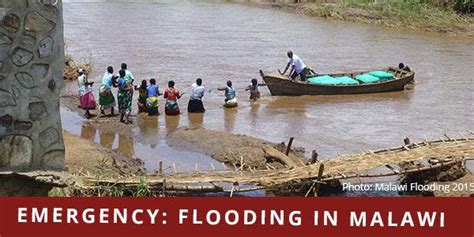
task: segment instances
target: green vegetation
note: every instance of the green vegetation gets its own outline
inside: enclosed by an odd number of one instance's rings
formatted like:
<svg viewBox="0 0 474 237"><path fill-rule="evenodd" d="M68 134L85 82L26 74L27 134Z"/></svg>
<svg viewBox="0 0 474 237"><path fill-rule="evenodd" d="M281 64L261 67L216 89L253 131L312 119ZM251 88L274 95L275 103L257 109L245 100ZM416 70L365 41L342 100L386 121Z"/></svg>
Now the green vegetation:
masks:
<svg viewBox="0 0 474 237"><path fill-rule="evenodd" d="M304 4L298 8L304 15L323 17L342 20L364 22L387 26L420 29L431 31L463 33L469 35L474 35L474 21L472 16L459 14L455 9L459 9L460 11L464 11L472 5L472 0L457 0L453 7L449 6L437 6L428 1L411 0L397 1L347 0L340 0L333 3L320 2Z"/></svg>
<svg viewBox="0 0 474 237"><path fill-rule="evenodd" d="M54 188L48 193L48 197L64 197L68 196L67 194L67 190L63 188Z"/></svg>
<svg viewBox="0 0 474 237"><path fill-rule="evenodd" d="M474 13L474 4L472 0L455 0L454 2L454 6L453 6L456 11L466 14L470 14Z"/></svg>
<svg viewBox="0 0 474 237"><path fill-rule="evenodd" d="M146 178L141 177L140 179L140 183L138 184L136 192L134 194L135 197L144 197L151 196L151 191L146 181Z"/></svg>

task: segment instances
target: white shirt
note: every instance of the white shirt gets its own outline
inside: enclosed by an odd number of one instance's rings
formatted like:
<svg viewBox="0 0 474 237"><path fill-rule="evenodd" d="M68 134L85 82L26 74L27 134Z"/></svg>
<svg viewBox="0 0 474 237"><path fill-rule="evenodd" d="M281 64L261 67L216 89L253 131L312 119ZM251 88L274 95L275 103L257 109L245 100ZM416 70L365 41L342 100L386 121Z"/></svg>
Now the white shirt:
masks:
<svg viewBox="0 0 474 237"><path fill-rule="evenodd" d="M205 92L205 88L203 86L199 86L195 83L193 83L192 88L191 100L192 99L199 99L199 100L203 97Z"/></svg>
<svg viewBox="0 0 474 237"><path fill-rule="evenodd" d="M296 73L298 73L298 74L302 72L306 66L300 58L295 54L293 54L293 56L289 61L295 68Z"/></svg>

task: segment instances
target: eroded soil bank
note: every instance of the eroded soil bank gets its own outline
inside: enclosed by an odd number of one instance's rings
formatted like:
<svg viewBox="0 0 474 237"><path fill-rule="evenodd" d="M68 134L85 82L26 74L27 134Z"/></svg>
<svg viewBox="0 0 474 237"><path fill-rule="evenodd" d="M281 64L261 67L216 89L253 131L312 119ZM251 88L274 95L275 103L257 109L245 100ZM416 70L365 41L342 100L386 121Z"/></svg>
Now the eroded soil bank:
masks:
<svg viewBox="0 0 474 237"><path fill-rule="evenodd" d="M284 143L276 144L260 139L243 135L234 134L226 132L211 130L200 128L184 128L176 130L168 139L168 143L172 146L182 149L189 149L204 153L225 164L231 167L240 167L243 162L245 167L253 169L280 168L285 168L281 161L276 160L279 155L270 154L273 152L283 154L286 150L286 146ZM303 148L293 148L288 157L298 165L302 165L306 162L304 156L305 152ZM275 152L272 148L276 150Z"/></svg>
<svg viewBox="0 0 474 237"><path fill-rule="evenodd" d="M365 1L339 1L317 0L310 3L294 3L294 1L276 0L278 1L252 0L230 0L229 2L252 4L257 6L283 10L289 12L301 14L313 17L321 17L329 19L356 22L360 22L368 24L397 28L413 29L427 31L449 33L457 35L474 36L474 17L471 15L463 15L456 12L449 6L444 7L440 6L436 6L430 3L395 2L397 1L388 2L382 1L383 2L368 3Z"/></svg>
<svg viewBox="0 0 474 237"><path fill-rule="evenodd" d="M98 177L98 176L115 178L122 176L130 176L143 174L143 162L140 160L135 160L129 159L109 149L105 148L74 135L63 131L64 141L66 148L65 164L69 173L78 176L85 176Z"/></svg>

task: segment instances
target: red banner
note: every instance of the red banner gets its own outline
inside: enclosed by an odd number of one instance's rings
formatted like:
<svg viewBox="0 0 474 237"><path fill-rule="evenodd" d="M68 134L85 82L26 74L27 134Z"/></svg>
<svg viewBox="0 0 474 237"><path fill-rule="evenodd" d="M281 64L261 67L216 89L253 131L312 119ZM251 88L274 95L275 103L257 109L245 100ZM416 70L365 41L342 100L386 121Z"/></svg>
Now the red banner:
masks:
<svg viewBox="0 0 474 237"><path fill-rule="evenodd" d="M348 236L381 237L385 236L474 237L474 198L217 198L208 198L4 198L0 199L0 237L33 236L53 237L58 236L191 236L269 236L273 237L284 236L320 236L329 237Z"/></svg>

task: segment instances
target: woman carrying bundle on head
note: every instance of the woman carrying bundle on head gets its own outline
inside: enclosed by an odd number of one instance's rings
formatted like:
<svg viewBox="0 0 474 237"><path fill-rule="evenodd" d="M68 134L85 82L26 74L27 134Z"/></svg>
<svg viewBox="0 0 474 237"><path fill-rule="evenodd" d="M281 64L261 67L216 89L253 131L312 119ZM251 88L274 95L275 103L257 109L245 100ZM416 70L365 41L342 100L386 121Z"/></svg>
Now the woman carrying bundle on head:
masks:
<svg viewBox="0 0 474 237"><path fill-rule="evenodd" d="M87 119L91 118L91 114L90 114L89 110L95 110L96 108L96 101L92 91L92 88L93 82L89 82L87 76L85 72L85 70L81 69L78 70L79 75L77 79L78 81L78 85L79 87L78 92L80 99L80 106L85 112L84 117Z"/></svg>
<svg viewBox="0 0 474 237"><path fill-rule="evenodd" d="M148 96L146 100L146 104L148 112L148 115L151 116L159 115L158 106L159 108L158 96L162 94L159 91L159 87L160 86L156 85L156 80L154 79L150 79L150 84L147 88L147 94Z"/></svg>
<svg viewBox="0 0 474 237"><path fill-rule="evenodd" d="M191 113L204 113L205 111L202 100L203 97L205 92L205 88L202 85L202 79L198 78L194 84L193 82L192 88L192 92L188 105L188 112Z"/></svg>
<svg viewBox="0 0 474 237"><path fill-rule="evenodd" d="M175 88L174 89L175 83L174 81L169 81L168 84L168 88L165 90L164 95L165 100L166 98L165 110L165 114L168 115L173 116L178 115L180 114L180 110L178 105L177 100L181 98L182 94Z"/></svg>
<svg viewBox="0 0 474 237"><path fill-rule="evenodd" d="M225 102L224 107L229 108L237 107L238 105L236 94L235 90L232 85L232 81L228 80L227 83L227 87L221 87L217 89L220 91L225 91Z"/></svg>

